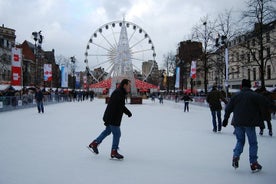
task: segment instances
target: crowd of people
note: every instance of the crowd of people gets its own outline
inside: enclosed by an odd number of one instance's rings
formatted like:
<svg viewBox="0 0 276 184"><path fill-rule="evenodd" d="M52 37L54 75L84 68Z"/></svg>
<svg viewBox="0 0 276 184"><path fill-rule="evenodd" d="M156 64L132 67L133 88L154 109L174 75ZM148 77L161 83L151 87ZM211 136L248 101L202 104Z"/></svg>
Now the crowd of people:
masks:
<svg viewBox="0 0 276 184"><path fill-rule="evenodd" d="M55 90L51 88L45 89L47 88L33 87L28 87L30 88L23 87L22 89L18 90L17 90L11 86L10 86L3 90L0 90L0 102L2 102L2 108L9 108L7 109L15 108L19 106L25 106L32 105L37 102L36 101L35 95L37 91L37 89L40 89L44 97L42 101L50 103L55 102L65 102L63 101L70 102L80 102L86 100L94 101L93 100L95 95L94 91L90 91L75 89L77 90L71 90L60 88L61 89L56 88Z"/></svg>

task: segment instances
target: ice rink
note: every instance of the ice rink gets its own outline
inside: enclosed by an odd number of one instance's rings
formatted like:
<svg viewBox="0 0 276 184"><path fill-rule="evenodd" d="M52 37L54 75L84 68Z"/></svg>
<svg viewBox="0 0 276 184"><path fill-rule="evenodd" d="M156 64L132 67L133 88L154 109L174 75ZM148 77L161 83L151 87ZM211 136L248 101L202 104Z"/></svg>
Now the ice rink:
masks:
<svg viewBox="0 0 276 184"><path fill-rule="evenodd" d="M104 128L102 118L106 105L103 99L96 99L92 102L88 101L80 102L69 102L45 106L45 114L38 114L36 108L32 108L0 113L0 184L86 184L90 183L99 184L181 184L185 183L240 184L248 183L253 184L267 184L276 182L276 138L268 136L267 128L263 137L258 135L259 147L259 161L264 169L258 173L251 173L248 158L248 144L247 141L240 162L240 167L236 170L231 167L232 151L236 142L233 133L233 127L229 125L219 133L213 133L209 108L200 106L190 105L190 113L183 112L183 102L176 103L164 100L164 104L155 103L144 99L142 105L127 105L133 115L130 119L124 115L121 128L122 134L119 152L126 158L122 161L110 160L110 153L112 136L107 137L99 147L99 155L92 154L86 147ZM271 126L276 127L274 119Z"/></svg>

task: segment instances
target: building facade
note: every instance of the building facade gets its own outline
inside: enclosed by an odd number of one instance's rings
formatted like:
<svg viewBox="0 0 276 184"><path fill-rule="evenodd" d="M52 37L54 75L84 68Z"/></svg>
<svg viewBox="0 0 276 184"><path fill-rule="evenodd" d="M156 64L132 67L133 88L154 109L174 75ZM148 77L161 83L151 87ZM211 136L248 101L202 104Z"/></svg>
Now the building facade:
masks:
<svg viewBox="0 0 276 184"><path fill-rule="evenodd" d="M228 86L229 90L234 89L240 89L240 84L242 79L251 79L253 87L260 87L261 83L261 74L260 70L263 66L264 72L265 87L276 87L276 20L262 26L263 32L262 36L263 44L263 49L260 48L260 37L256 33L260 26L255 25L252 32L249 32L243 35L238 36L231 40L227 41L228 57ZM225 60L227 56L225 53L225 46L220 48L211 56L211 62L213 59L213 67L209 71L209 75L208 75L210 83L216 83L225 86L225 74L226 76L225 67ZM263 62L261 62L261 58L263 58ZM263 51L261 54L261 50Z"/></svg>
<svg viewBox="0 0 276 184"><path fill-rule="evenodd" d="M0 28L0 84L7 85L9 85L11 82L11 65L12 47L16 46L15 45L15 38L16 40L15 30L10 28L8 28L3 25Z"/></svg>
<svg viewBox="0 0 276 184"><path fill-rule="evenodd" d="M176 67L180 67L180 89L184 90L190 88L199 89L203 89L204 87L202 64L202 57L203 53L202 48L202 44L203 43L194 41L188 40L187 41L183 41L178 44L178 46L176 56ZM191 79L190 75L191 67L191 63L192 61L196 61L197 65L196 73L196 77L195 79Z"/></svg>

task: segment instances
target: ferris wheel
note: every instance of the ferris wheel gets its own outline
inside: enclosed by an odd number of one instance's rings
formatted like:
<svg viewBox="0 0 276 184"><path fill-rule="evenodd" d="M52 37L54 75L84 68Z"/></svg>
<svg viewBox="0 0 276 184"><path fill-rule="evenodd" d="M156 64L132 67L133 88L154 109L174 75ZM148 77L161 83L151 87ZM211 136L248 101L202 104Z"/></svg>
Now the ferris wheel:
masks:
<svg viewBox="0 0 276 184"><path fill-rule="evenodd" d="M131 22L123 20L124 21L114 21L103 25L97 29L91 36L86 46L85 57L86 69L96 82L112 77L116 63L116 57L119 53L121 49L118 49L122 27L126 30L128 46L126 51L130 55L130 59L132 64L132 70L135 77L145 81L150 75L154 67L156 52L152 40L147 32L139 26Z"/></svg>

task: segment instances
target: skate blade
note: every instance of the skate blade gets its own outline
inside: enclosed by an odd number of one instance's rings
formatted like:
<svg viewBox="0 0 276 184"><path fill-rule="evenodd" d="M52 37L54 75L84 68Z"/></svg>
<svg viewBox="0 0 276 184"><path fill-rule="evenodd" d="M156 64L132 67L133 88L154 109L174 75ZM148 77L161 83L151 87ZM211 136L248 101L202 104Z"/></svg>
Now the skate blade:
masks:
<svg viewBox="0 0 276 184"><path fill-rule="evenodd" d="M93 149L88 146L86 146L88 149L89 150L94 154L96 155L98 154L94 152Z"/></svg>
<svg viewBox="0 0 276 184"><path fill-rule="evenodd" d="M252 170L252 173L257 173L261 171L261 169L255 169L257 170Z"/></svg>
<svg viewBox="0 0 276 184"><path fill-rule="evenodd" d="M119 159L114 157L115 158L110 158L110 160L117 161L123 161L125 159L123 158Z"/></svg>

